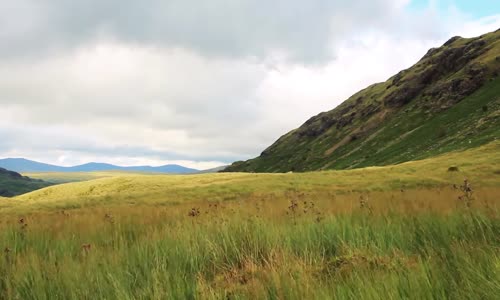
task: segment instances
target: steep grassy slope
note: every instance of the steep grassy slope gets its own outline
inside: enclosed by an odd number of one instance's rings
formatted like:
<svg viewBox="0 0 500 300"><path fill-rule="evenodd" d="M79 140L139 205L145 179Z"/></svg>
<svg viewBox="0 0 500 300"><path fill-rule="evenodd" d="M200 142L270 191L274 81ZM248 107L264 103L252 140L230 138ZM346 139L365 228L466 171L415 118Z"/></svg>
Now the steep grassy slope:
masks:
<svg viewBox="0 0 500 300"><path fill-rule="evenodd" d="M375 84L359 92L331 111L322 113L308 120L305 124L283 136L257 158L244 162L236 162L225 170L231 172L277 172L359 168L364 166L385 165L429 157L453 150L475 147L500 138L500 41L500 30L480 37L469 39L454 37L439 48L431 50L414 66L395 75L386 82Z"/></svg>
<svg viewBox="0 0 500 300"><path fill-rule="evenodd" d="M15 172L0 168L0 197L10 197L26 193L49 186L52 184L41 180L32 179L21 175Z"/></svg>

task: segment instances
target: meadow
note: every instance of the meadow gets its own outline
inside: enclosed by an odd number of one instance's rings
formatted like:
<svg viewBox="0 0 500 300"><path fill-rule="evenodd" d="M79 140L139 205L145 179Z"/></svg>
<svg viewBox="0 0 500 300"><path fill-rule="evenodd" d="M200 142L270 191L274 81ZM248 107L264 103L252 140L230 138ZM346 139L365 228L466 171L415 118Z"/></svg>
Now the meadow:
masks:
<svg viewBox="0 0 500 300"><path fill-rule="evenodd" d="M500 294L500 141L477 148L398 165L341 171L277 174L210 174L183 176L132 174L108 174L99 178L53 186L10 199L0 199L0 299L296 299L497 299ZM56 178L56 174L39 174L39 178Z"/></svg>

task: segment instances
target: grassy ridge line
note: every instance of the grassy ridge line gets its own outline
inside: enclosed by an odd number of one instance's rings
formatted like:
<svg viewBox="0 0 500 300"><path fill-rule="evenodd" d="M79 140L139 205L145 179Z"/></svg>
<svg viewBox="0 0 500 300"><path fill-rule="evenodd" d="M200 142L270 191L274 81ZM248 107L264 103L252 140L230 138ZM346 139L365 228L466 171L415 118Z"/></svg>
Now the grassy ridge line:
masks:
<svg viewBox="0 0 500 300"><path fill-rule="evenodd" d="M186 176L196 174L200 174L217 173L215 172L221 168L218 168L191 174L169 174L154 172L126 171L107 171L85 172L27 172L22 175L37 179L40 179L44 181L58 184L65 183L85 181L102 178L117 177L121 176L138 175L184 175Z"/></svg>
<svg viewBox="0 0 500 300"><path fill-rule="evenodd" d="M434 187L460 183L464 177L470 177L477 187L500 186L500 142L496 141L484 146L460 152L455 152L429 159L404 163L398 165L382 167L371 167L353 170L284 174L264 174L230 173L195 175L157 175L153 176L130 174L109 178L104 178L83 182L64 184L40 190L14 198L14 200L3 204L3 209L75 208L99 205L181 203L187 201L220 200L244 199L256 194L274 194L283 196L286 192L295 190L317 195L323 195L331 192L342 193L357 191L379 191ZM460 172L448 172L449 166L457 166Z"/></svg>
<svg viewBox="0 0 500 300"><path fill-rule="evenodd" d="M23 173L23 175L33 178L38 179L57 184L75 182L85 181L103 178L116 177L122 176L137 175L162 175L162 173L135 172L131 171L100 171L98 172L31 172Z"/></svg>

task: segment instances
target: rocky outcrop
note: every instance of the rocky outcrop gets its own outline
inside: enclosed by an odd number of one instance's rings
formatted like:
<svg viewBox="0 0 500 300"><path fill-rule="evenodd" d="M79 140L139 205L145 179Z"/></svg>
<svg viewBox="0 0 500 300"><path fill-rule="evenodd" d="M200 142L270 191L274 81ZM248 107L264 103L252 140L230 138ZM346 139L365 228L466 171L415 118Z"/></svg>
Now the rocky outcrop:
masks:
<svg viewBox="0 0 500 300"><path fill-rule="evenodd" d="M458 37L454 37L445 43L443 48L431 49L417 66L416 70L423 69L409 76L407 71L403 71L394 76L392 80L392 85L396 87L383 101L390 107L401 107L409 103L416 97L420 95L427 96L435 98L436 107L445 102L449 105L457 102L457 100L472 93L484 84L486 67L478 63L468 64L487 50L486 42L480 39L474 39L459 46L453 47L447 47L454 44L462 38ZM444 78L463 70L462 74L457 74L456 78L449 80L442 81Z"/></svg>
<svg viewBox="0 0 500 300"><path fill-rule="evenodd" d="M440 82L428 89L423 95L433 100L434 103L442 108L447 108L452 106L465 97L471 94L481 87L486 81L486 73L487 69L486 66L480 63L474 63L465 67L464 70L463 75L452 79Z"/></svg>
<svg viewBox="0 0 500 300"><path fill-rule="evenodd" d="M297 132L299 137L316 137L322 134L328 130L339 121L336 118L332 117L325 113L322 113L308 120Z"/></svg>

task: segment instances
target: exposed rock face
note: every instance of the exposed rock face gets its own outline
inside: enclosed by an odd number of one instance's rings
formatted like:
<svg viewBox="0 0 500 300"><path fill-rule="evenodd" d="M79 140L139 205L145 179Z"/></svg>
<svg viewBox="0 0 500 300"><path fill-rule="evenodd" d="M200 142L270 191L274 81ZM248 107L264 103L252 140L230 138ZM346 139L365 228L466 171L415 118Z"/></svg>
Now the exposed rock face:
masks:
<svg viewBox="0 0 500 300"><path fill-rule="evenodd" d="M297 133L301 137L316 137L322 134L332 127L335 124L339 121L329 116L325 112L306 121L305 126L300 128Z"/></svg>
<svg viewBox="0 0 500 300"><path fill-rule="evenodd" d="M450 107L465 97L471 94L482 86L486 81L486 66L480 63L474 63L464 67L464 76L441 82L435 85L426 91L423 95L432 98L435 102L443 104L440 107Z"/></svg>
<svg viewBox="0 0 500 300"><path fill-rule="evenodd" d="M392 92L383 101L390 107L402 107L408 103L416 96L421 92L424 86L421 84L416 84L414 87L410 84L406 84L406 85Z"/></svg>
<svg viewBox="0 0 500 300"><path fill-rule="evenodd" d="M486 42L479 39L474 39L460 46L442 49L436 48L430 50L424 57L420 63L425 69L419 72L405 81L401 81L405 72L398 73L393 79L392 85L399 87L390 93L384 100L387 105L391 107L402 107L411 101L417 96L423 93L426 96L437 97L436 101L440 103L445 102L449 105L457 102L457 100L465 96L469 95L480 87L485 81L485 75L486 67L478 63L468 64L487 50L485 46ZM464 70L463 74L459 77L448 81L438 82L443 78L462 69ZM444 44L445 47L453 44L462 38L458 37L453 37Z"/></svg>

